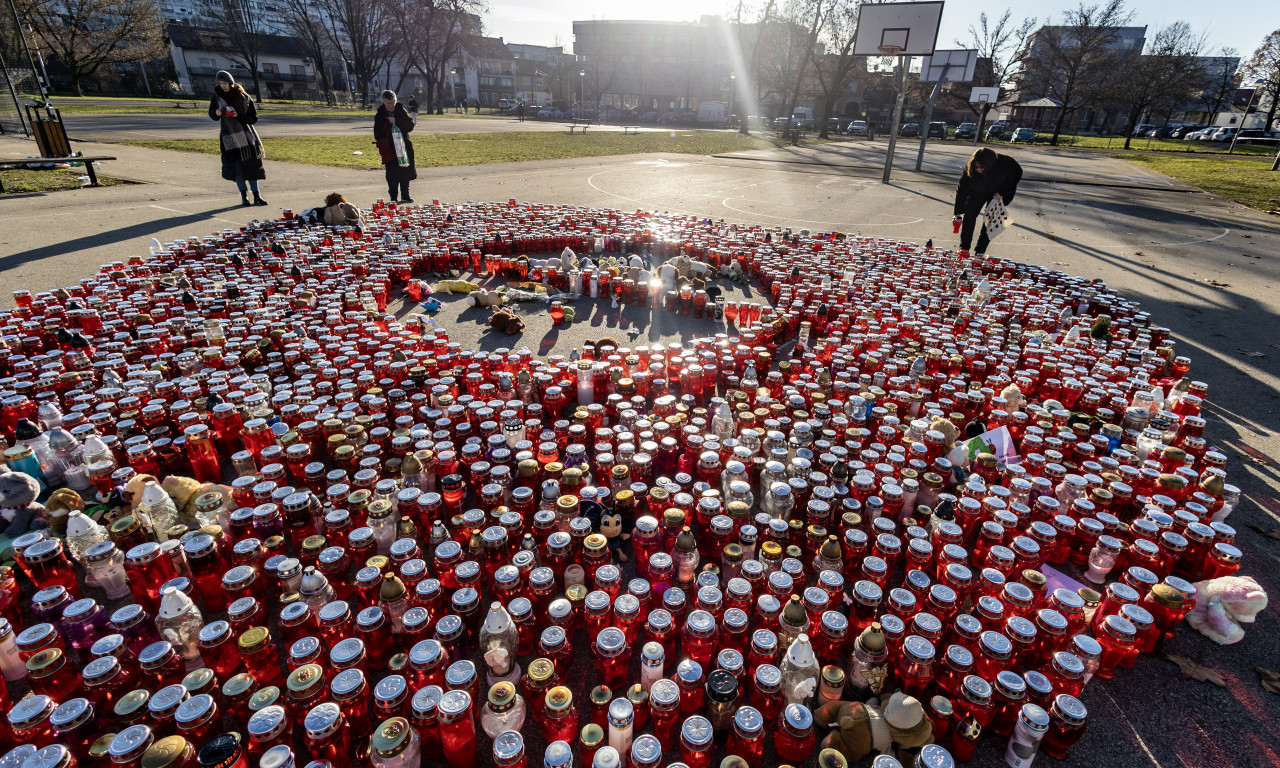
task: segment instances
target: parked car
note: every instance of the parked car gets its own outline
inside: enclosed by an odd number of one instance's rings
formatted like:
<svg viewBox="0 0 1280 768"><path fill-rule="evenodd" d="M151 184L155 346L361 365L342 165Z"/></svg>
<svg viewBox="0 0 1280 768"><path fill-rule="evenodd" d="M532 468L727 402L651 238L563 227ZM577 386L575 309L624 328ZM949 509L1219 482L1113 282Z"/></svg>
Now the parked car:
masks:
<svg viewBox="0 0 1280 768"><path fill-rule="evenodd" d="M784 117L776 117L771 124L771 128L775 130L785 130L788 124L788 118Z"/></svg>
<svg viewBox="0 0 1280 768"><path fill-rule="evenodd" d="M947 136L947 126L945 122L935 121L929 123L928 130L928 136L931 138L941 138L945 139Z"/></svg>
<svg viewBox="0 0 1280 768"><path fill-rule="evenodd" d="M538 119L559 119L563 117L563 113L557 108L548 106L538 110L537 115Z"/></svg>
<svg viewBox="0 0 1280 768"><path fill-rule="evenodd" d="M971 139L976 136L977 128L976 124L969 122L965 122L958 126L954 135L955 139Z"/></svg>
<svg viewBox="0 0 1280 768"><path fill-rule="evenodd" d="M647 111L639 115L639 121L645 123L657 123L661 117L661 113L654 111Z"/></svg>
<svg viewBox="0 0 1280 768"><path fill-rule="evenodd" d="M1004 138L1006 132L1005 130L1005 126L999 123L991 125L987 130L985 138L989 141L995 139L999 139Z"/></svg>
<svg viewBox="0 0 1280 768"><path fill-rule="evenodd" d="M1220 143L1231 141L1237 130L1235 127L1220 127L1214 132L1209 140Z"/></svg>
<svg viewBox="0 0 1280 768"><path fill-rule="evenodd" d="M1214 127L1204 127L1185 133L1183 137L1182 137L1184 141L1195 141L1206 140L1206 136L1211 134L1217 129Z"/></svg>
<svg viewBox="0 0 1280 768"><path fill-rule="evenodd" d="M1157 127L1153 124L1139 124L1134 129L1132 135L1136 137L1141 137L1146 135L1148 131L1154 130Z"/></svg>
<svg viewBox="0 0 1280 768"><path fill-rule="evenodd" d="M846 130L847 135L862 136L868 136L868 125L866 120L855 120L850 122Z"/></svg>
<svg viewBox="0 0 1280 768"><path fill-rule="evenodd" d="M1206 126L1198 124L1196 125L1182 125L1173 130L1170 134L1170 138L1184 140L1188 135L1206 127Z"/></svg>
<svg viewBox="0 0 1280 768"><path fill-rule="evenodd" d="M1010 143L1034 143L1035 139L1035 135L1033 129L1024 127L1015 129L1010 139Z"/></svg>
<svg viewBox="0 0 1280 768"><path fill-rule="evenodd" d="M1270 145L1275 146L1280 140L1280 134L1275 131L1268 131L1260 129L1247 129L1239 131L1236 139L1236 143L1245 145L1258 144Z"/></svg>
<svg viewBox="0 0 1280 768"><path fill-rule="evenodd" d="M920 133L920 126L916 123L905 123L900 128L899 135L903 137L919 137Z"/></svg>

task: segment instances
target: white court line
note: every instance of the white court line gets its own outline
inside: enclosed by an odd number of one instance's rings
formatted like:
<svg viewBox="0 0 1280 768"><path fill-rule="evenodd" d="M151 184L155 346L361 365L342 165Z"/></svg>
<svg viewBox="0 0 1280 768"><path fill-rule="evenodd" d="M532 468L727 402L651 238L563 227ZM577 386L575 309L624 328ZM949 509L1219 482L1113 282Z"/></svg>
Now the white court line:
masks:
<svg viewBox="0 0 1280 768"><path fill-rule="evenodd" d="M844 227L849 227L851 222L840 222L802 219L788 216L778 216L737 208L729 205L728 201L735 198L729 197L721 201L721 205L733 211L752 216L757 216L785 221L815 224L827 224ZM883 226L903 226L923 222L925 218L918 218L910 221L882 223L863 223L857 226L864 228Z"/></svg>
<svg viewBox="0 0 1280 768"><path fill-rule="evenodd" d="M161 210L177 213L189 216L204 215L165 207L152 204L149 207L155 208ZM207 216L208 219L230 223L238 227L243 225L239 222L215 216Z"/></svg>

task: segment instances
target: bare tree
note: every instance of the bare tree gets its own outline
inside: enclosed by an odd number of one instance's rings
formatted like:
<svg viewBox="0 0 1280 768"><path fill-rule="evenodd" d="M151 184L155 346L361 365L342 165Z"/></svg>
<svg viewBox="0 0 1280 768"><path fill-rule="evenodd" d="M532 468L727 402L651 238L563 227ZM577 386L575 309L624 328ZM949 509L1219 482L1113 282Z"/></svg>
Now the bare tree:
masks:
<svg viewBox="0 0 1280 768"><path fill-rule="evenodd" d="M1123 0L1107 0L1105 5L1081 5L1065 13L1063 25L1043 27L1035 33L1024 65L1023 90L1030 88L1056 100L1060 105L1050 144L1056 145L1068 115L1102 97L1117 72L1116 63L1120 55L1116 49L1120 27L1128 23L1132 15L1124 7Z"/></svg>
<svg viewBox="0 0 1280 768"><path fill-rule="evenodd" d="M425 72L429 86L435 86L434 105L436 113L443 114L443 90L449 74L450 63L483 35L481 15L488 9L482 0L427 0L426 5L434 7L428 22L429 35L424 48Z"/></svg>
<svg viewBox="0 0 1280 768"><path fill-rule="evenodd" d="M1239 67L1240 60L1236 49L1224 46L1219 53L1217 66L1207 68L1204 88L1200 94L1198 102L1208 117L1207 122L1212 124L1225 105L1229 107L1241 82Z"/></svg>
<svg viewBox="0 0 1280 768"><path fill-rule="evenodd" d="M1006 9L993 25L985 12L981 13L977 25L970 25L968 41L956 40L957 46L977 50L978 65L975 69L973 85L979 87L1000 87L999 96L995 102L984 103L979 107L969 103L967 98L958 99L949 94L949 101L961 101L978 117L977 136L982 137L985 124L991 109L1012 104L1017 98L1016 81L1026 54L1026 40L1037 21L1035 17L1025 18L1017 24L1012 23L1012 9Z"/></svg>
<svg viewBox="0 0 1280 768"><path fill-rule="evenodd" d="M743 17L745 2L738 0L735 29L739 53L744 55L747 71L738 78L739 88L752 96L748 103L759 109L759 85L761 74L762 39L766 30L773 20L776 10L776 0L768 0L757 16L751 30L752 34L748 42L746 35L747 28L744 24ZM749 135L749 115L745 115L739 122L739 132L744 135Z"/></svg>
<svg viewBox="0 0 1280 768"><path fill-rule="evenodd" d="M361 107L368 107L370 88L379 72L389 61L396 47L396 40L391 28L387 4L378 0L327 0L324 16L326 34L354 76L360 92Z"/></svg>
<svg viewBox="0 0 1280 768"><path fill-rule="evenodd" d="M1120 61L1125 75L1115 80L1113 99L1126 110L1125 149L1129 148L1135 126L1151 109L1163 107L1171 111L1174 106L1194 99L1203 86L1205 75L1203 66L1198 60L1205 38L1196 36L1187 23L1180 21L1169 24L1157 31L1146 51L1123 55Z"/></svg>
<svg viewBox="0 0 1280 768"><path fill-rule="evenodd" d="M82 81L96 73L104 65L129 64L143 62L165 55L168 50L164 35L163 22L156 4L150 0L34 0L18 4L40 43L58 59L68 71L75 95L82 95Z"/></svg>
<svg viewBox="0 0 1280 768"><path fill-rule="evenodd" d="M758 35L759 45L764 46L761 57L762 73L760 81L765 90L782 101L787 122L784 135L790 136L795 108L807 85L816 87L816 82L809 80L812 55L826 22L830 6L836 0L789 0L776 21L764 27Z"/></svg>
<svg viewBox="0 0 1280 768"><path fill-rule="evenodd" d="M821 46L826 52L819 55L819 46L810 49L811 64L822 92L822 109L819 138L829 138L828 124L834 110L836 100L856 78L859 72L866 73L865 57L854 57L853 52L859 16L860 0L834 0L820 38Z"/></svg>
<svg viewBox="0 0 1280 768"><path fill-rule="evenodd" d="M1280 29L1268 34L1261 45L1254 52L1244 69L1246 78L1255 81L1261 81L1262 96L1257 99L1259 107L1269 99L1266 123L1263 127L1269 129L1275 118L1277 108L1280 103Z"/></svg>
<svg viewBox="0 0 1280 768"><path fill-rule="evenodd" d="M326 60L331 51L332 47L315 7L310 0L282 0L280 7L281 17L288 31L303 42L315 63L318 85L325 95L327 101L332 98L331 93L333 84L329 82L329 78Z"/></svg>
<svg viewBox="0 0 1280 768"><path fill-rule="evenodd" d="M253 84L253 97L261 99L260 68L262 38L266 32L261 15L248 0L198 0L197 13L202 23L219 33L213 43L217 51L249 71Z"/></svg>

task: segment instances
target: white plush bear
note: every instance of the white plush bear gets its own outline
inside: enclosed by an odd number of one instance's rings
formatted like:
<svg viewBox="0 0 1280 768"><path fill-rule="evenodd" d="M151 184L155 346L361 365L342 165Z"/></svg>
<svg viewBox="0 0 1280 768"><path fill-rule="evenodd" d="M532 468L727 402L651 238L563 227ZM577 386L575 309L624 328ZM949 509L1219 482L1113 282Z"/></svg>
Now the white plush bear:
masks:
<svg viewBox="0 0 1280 768"><path fill-rule="evenodd" d="M1252 577L1229 576L1196 583L1196 607L1186 616L1187 622L1195 629L1221 645L1232 644L1243 638L1244 632L1240 624L1254 622L1257 614L1266 608L1268 600L1266 593Z"/></svg>
<svg viewBox="0 0 1280 768"><path fill-rule="evenodd" d="M507 298L504 294L497 292L492 292L485 289L481 289L470 294L470 298L476 307L491 307L500 306L506 303Z"/></svg>

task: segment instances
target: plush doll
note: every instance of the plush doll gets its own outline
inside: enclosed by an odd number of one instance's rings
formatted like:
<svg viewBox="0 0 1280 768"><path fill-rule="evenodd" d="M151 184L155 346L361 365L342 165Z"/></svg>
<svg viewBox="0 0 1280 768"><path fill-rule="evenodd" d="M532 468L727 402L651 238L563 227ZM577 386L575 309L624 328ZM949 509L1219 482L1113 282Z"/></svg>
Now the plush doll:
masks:
<svg viewBox="0 0 1280 768"><path fill-rule="evenodd" d="M84 511L85 503L77 492L69 488L59 488L52 493L44 504L50 529L57 535L61 535L65 533L68 516L74 511Z"/></svg>
<svg viewBox="0 0 1280 768"><path fill-rule="evenodd" d="M1250 577L1228 576L1196 583L1197 595L1195 608L1186 616L1187 621L1195 629L1221 645L1233 644L1243 638L1244 632L1240 624L1254 622L1257 614L1266 608L1268 600L1266 594L1257 582Z"/></svg>
<svg viewBox="0 0 1280 768"><path fill-rule="evenodd" d="M441 303L434 297L428 297L421 305L424 312L435 313L441 309Z"/></svg>
<svg viewBox="0 0 1280 768"><path fill-rule="evenodd" d="M122 495L130 508L124 514L132 514L141 501L143 490L148 482L159 482L157 477L147 474L136 474L123 486Z"/></svg>
<svg viewBox="0 0 1280 768"><path fill-rule="evenodd" d="M1016 384L1009 384L999 395L1007 401L1007 406L1006 410L1010 413L1021 411L1027 402L1020 389Z"/></svg>
<svg viewBox="0 0 1280 768"><path fill-rule="evenodd" d="M500 330L507 334L512 335L522 332L525 327L525 323L520 318L509 311L504 309L497 309L490 318L489 323L494 329Z"/></svg>
<svg viewBox="0 0 1280 768"><path fill-rule="evenodd" d="M5 535L11 537L17 537L29 531L48 527L46 507L36 501L40 491L39 481L23 472L13 472L5 468L0 471L0 515L6 524Z"/></svg>
<svg viewBox="0 0 1280 768"><path fill-rule="evenodd" d="M443 292L447 294L458 293L468 294L481 289L480 286L476 283L465 280L457 279L441 280L435 285L435 290Z"/></svg>
<svg viewBox="0 0 1280 768"><path fill-rule="evenodd" d="M471 293L469 297L474 307L494 307L501 306L506 302L507 298L504 294L497 292L491 292L485 289L481 289Z"/></svg>
<svg viewBox="0 0 1280 768"><path fill-rule="evenodd" d="M922 705L913 697L898 692L893 694L886 705L880 707L874 699L866 704L857 702L839 701L826 703L814 713L814 724L834 729L819 743L819 749L833 749L839 751L852 765L873 752L894 756L904 765L914 765L914 754L933 741L932 723L926 716Z"/></svg>

